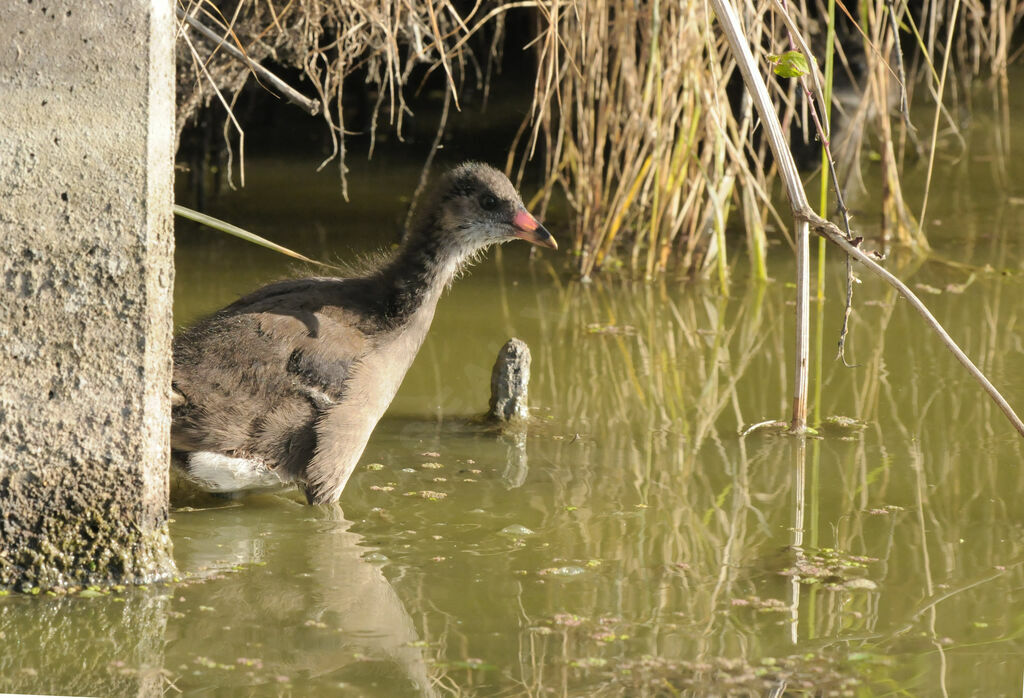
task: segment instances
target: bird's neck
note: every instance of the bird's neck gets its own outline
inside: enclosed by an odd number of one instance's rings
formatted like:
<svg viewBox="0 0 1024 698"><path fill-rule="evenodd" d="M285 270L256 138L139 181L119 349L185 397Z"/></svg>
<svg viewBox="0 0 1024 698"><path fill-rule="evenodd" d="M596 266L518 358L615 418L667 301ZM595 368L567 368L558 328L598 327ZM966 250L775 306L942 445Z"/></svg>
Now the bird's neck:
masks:
<svg viewBox="0 0 1024 698"><path fill-rule="evenodd" d="M452 280L463 262L462 256L445 247L435 236L414 235L405 241L394 258L379 273L380 288L382 292L382 314L388 325L400 325L408 321L422 308L435 306L443 290Z"/></svg>

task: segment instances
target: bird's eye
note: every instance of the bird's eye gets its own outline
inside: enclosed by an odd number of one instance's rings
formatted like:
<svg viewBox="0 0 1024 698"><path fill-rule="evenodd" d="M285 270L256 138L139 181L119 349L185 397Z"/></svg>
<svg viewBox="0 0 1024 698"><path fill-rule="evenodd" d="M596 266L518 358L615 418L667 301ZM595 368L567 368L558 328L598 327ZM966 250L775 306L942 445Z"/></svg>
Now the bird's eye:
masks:
<svg viewBox="0 0 1024 698"><path fill-rule="evenodd" d="M484 210L491 211L497 209L499 202L497 197L490 193L486 193L481 196L479 203Z"/></svg>

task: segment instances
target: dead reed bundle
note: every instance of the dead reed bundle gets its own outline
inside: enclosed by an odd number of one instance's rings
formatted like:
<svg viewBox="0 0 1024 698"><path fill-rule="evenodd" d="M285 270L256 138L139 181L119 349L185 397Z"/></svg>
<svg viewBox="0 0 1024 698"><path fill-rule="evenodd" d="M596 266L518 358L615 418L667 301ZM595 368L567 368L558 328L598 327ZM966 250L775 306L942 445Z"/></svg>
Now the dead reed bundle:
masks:
<svg viewBox="0 0 1024 698"><path fill-rule="evenodd" d="M335 147L325 163L335 159L340 163L342 184L345 188L345 126L343 109L345 79L357 70L364 70L367 82L377 87L370 131L374 135L382 112L401 137L404 118L410 114L404 91L418 65L443 70L456 103L467 77L482 83L487 69L465 45L469 38L483 29L496 45L504 32L499 12L483 13L477 4L468 14L457 9L454 0L435 0L426 3L410 0L178 0L186 14L203 22L256 62L272 60L279 65L300 71L318 98ZM217 98L230 110L242 88L254 75L247 65L219 50L192 40L191 28L183 23L180 30L189 50L178 52L178 133L201 109ZM225 121L225 138L227 134L233 118Z"/></svg>
<svg viewBox="0 0 1024 698"><path fill-rule="evenodd" d="M596 2L544 3L540 12L546 23L538 39L538 64L531 137L522 150L529 156L542 141L549 186L557 183L565 193L574 215L574 244L578 270L584 277L611 263L626 264L649 275L665 269L673 249L680 249L685 268L700 266L709 236L720 243L737 179L754 178L752 189L763 190L763 170L750 166L742 151L750 128L749 120L736 117L724 90L732 70L731 61L719 45L703 3L667 0L638 4L624 0L600 0Z"/></svg>
<svg viewBox="0 0 1024 698"><path fill-rule="evenodd" d="M734 210L740 211L755 275L765 277L765 232L778 217L773 207L775 178L764 144L755 140L757 122L748 99L734 86L736 67L704 2L689 0L498 0L470 3L445 0L192 0L181 7L214 27L256 61L268 60L301 70L321 102L345 185L345 126L342 109L346 76L361 67L377 90L370 128L375 132L381 115L400 132L408 111L404 89L423 75L415 67L444 72L454 104L467 79L482 86L502 50L506 14L513 9L534 13L536 65L533 105L509 152L508 169L523 169L531 159L543 163L542 210L556 191L565 195L571 212L576 270L585 277L602 268L622 266L650 278L674 264L683 270L713 273L725 290L730 267L726 252L726 226ZM815 48L831 95L833 78L847 87L833 100L843 127L831 141L844 186L864 187L860 173L865 151L877 152L883 191L871 194L880 201L883 233L899 241L928 247L921 226L928 200L906 202L898 176L908 157L927 158L929 180L938 141L960 138L956 107L969 103L969 80L987 70L1002 86L1003 101L996 106L1008 128L1006 70L1013 57L1011 37L1024 15L1024 0L997 0L991 3L931 0L914 3L873 0L857 5L856 16L834 0L794 0L787 9ZM245 65L206 45L197 47L182 29L191 50L179 52L179 129L217 95L227 108L252 74ZM765 74L771 74L771 56L790 50L790 37L767 0L738 0L735 4ZM777 78L771 82L783 124L795 138L814 145L816 134L796 81ZM930 135L918 137L907 105L921 88L936 107Z"/></svg>

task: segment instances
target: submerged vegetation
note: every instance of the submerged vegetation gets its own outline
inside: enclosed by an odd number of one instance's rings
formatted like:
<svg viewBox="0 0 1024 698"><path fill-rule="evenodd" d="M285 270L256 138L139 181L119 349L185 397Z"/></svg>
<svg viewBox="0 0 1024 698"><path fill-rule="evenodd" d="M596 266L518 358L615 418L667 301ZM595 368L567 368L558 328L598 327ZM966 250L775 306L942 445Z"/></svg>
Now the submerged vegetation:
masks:
<svg viewBox="0 0 1024 698"><path fill-rule="evenodd" d="M736 64L704 2L685 0L566 2L504 0L482 3L398 0L230 1L195 0L181 7L240 47L249 58L302 73L299 85L324 105L322 112L345 187L346 89L354 73L372 87L368 129L372 137L384 122L401 137L410 111L405 97L433 77L445 83L439 130L467 92L488 95L490 81L508 51L524 45L533 53L535 71L520 78L533 86L532 105L510 145L507 169L520 175L533 162L543 174L537 198L545 209L553 196L564 197L571 211L575 268L584 277L611 264L650 277L673 265L687 272L716 273L724 285L729 269L725 233L732 213L742 221L751 263L763 277L767 234L787 229L775 209L775 168L763 142L756 137L758 121L736 78ZM937 143L951 138L963 143L958 115L972 103L971 79L984 75L996 81L996 112L1003 118L992 137L1005 141L1008 127L1007 68L1013 57L1012 35L1024 14L1024 2L967 3L933 0L905 3L876 0L849 7L831 0L792 3L786 8L809 41L826 78L825 92L841 127L830 140L843 185L877 203L884 237L926 248L924 220ZM186 51L179 51L179 131L215 98L230 110L244 84L256 79L248 66L183 28ZM770 74L772 58L792 48L776 2L735 3L760 65ZM771 83L780 116L793 141L815 149L815 128L797 81L778 78ZM910 200L904 195L899 173L910 162L922 163L915 176L924 179L923 196ZM865 191L860 169L864 162L881 169L881 191ZM230 113L225 122L225 140L240 147L243 127Z"/></svg>

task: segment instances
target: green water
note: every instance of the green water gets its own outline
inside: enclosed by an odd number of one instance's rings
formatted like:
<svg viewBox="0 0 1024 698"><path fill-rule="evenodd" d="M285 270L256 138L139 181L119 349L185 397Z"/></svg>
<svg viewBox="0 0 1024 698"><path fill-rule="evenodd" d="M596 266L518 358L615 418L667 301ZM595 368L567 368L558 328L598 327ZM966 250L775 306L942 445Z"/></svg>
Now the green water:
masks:
<svg viewBox="0 0 1024 698"><path fill-rule="evenodd" d="M744 281L744 257L738 253L732 296L724 299L710 285L682 282L572 281L559 257L529 259L525 245L509 245L459 281L442 301L431 333L387 416L380 423L338 507L307 508L294 496L263 496L234 501L178 495L170 524L181 582L67 598L0 597L0 690L93 695L553 695L661 695L818 690L830 695L1020 695L1024 663L1024 525L1021 439L902 300L867 275L857 289L846 368L832 360L841 311L843 264L830 257L823 313L824 361L816 414L861 419L864 428L832 429L805 441L764 431L740 437L744 425L787 417L791 380L792 265L784 245L773 247L769 284ZM994 160L984 140L957 162L942 161L928 213L936 255L931 261L895 253L886 264L918 289L939 318L1018 408L1024 409L1024 346L1019 305L1022 287L1020 164ZM339 202L334 176L303 164L250 161L246 191L225 196L212 212L318 257L339 258L394 238L404 215L396 193L409 190L417 172L362 165L353 172L353 205ZM289 273L290 261L183 223L179 226L175 312L180 325L216 308L257 285ZM532 424L526 435L486 433L468 420L485 409L490 368L499 346L512 335L533 347ZM874 217L867 208L857 222L870 233Z"/></svg>

